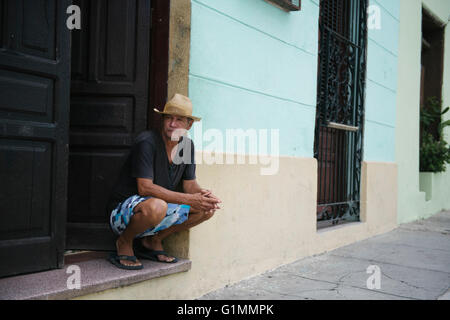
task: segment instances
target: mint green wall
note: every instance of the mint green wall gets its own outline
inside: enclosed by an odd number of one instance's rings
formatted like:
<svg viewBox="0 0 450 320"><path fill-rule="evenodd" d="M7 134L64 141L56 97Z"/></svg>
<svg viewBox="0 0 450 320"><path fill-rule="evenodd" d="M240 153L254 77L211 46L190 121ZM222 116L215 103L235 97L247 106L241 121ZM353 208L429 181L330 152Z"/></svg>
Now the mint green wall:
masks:
<svg viewBox="0 0 450 320"><path fill-rule="evenodd" d="M262 0L192 0L191 41L189 83L189 95L194 104L195 113L202 117L202 131L212 128L220 129L225 137L225 130L234 128L251 129L279 129L280 141L280 155L312 157L314 136L317 74L318 5L308 0L302 0L302 11L287 13ZM200 143L194 139L199 150Z"/></svg>
<svg viewBox="0 0 450 320"><path fill-rule="evenodd" d="M316 99L319 0L302 0L302 11L287 13L262 0L192 0L191 41L189 83L189 95L194 103L195 113L202 117L202 131L212 128L220 129L225 137L225 130L234 128L251 129L280 129L280 155L304 157L313 157L313 151ZM364 159L371 161L395 161L395 130L399 9L398 0L370 0L370 4L379 5L381 12L381 30L369 30L364 153ZM202 143L194 138L197 148L202 149ZM223 150L231 153L235 150Z"/></svg>
<svg viewBox="0 0 450 320"><path fill-rule="evenodd" d="M380 29L370 28L368 31L368 55L365 112L364 151L364 160L369 161L382 161L395 162L395 133L396 111L397 77L398 51L399 17L399 1L387 0L370 0L369 5L379 6L380 12Z"/></svg>

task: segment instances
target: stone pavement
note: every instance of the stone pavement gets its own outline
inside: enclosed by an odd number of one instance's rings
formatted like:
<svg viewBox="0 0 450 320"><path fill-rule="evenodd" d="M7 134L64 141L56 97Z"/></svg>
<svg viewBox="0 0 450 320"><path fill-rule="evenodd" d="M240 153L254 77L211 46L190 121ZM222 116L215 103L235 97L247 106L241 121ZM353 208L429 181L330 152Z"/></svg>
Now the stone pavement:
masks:
<svg viewBox="0 0 450 320"><path fill-rule="evenodd" d="M230 300L303 300L307 299L336 300L350 299L355 300L408 300L412 299L429 300L441 299L450 301L450 211L442 211L427 219L401 225L394 230L323 254L306 258L204 295L199 300L213 300L217 299ZM377 267L380 272L379 283L375 281ZM371 272L367 272L369 266L377 266Z"/></svg>

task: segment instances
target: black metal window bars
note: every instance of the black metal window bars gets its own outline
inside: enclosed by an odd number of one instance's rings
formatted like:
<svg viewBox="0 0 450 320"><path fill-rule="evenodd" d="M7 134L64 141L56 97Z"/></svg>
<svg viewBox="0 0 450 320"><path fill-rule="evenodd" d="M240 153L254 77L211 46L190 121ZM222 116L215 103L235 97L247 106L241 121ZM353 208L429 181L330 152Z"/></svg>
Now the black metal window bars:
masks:
<svg viewBox="0 0 450 320"><path fill-rule="evenodd" d="M363 150L363 130L366 62L367 26L367 0L320 0L319 41L319 62L317 106L314 151L314 156L318 162L318 178L317 211L318 228L336 224L340 221L359 221L360 201L361 165Z"/></svg>

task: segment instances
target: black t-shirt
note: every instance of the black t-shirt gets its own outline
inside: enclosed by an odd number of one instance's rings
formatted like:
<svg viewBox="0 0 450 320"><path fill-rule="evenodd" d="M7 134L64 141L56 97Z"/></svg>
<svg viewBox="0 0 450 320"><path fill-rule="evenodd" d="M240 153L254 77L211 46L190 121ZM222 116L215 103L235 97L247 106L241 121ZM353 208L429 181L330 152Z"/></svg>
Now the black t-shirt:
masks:
<svg viewBox="0 0 450 320"><path fill-rule="evenodd" d="M182 180L192 180L196 178L195 174L194 145L191 139L183 136L176 147L177 153L173 160L172 164L170 164L167 156L165 145L160 133L155 131L144 131L137 137L123 166L118 180L113 190L110 198L108 202L107 209L109 213L121 202L132 195L138 194L136 178L145 178L152 179L153 183L170 190L175 191L182 191L181 184Z"/></svg>

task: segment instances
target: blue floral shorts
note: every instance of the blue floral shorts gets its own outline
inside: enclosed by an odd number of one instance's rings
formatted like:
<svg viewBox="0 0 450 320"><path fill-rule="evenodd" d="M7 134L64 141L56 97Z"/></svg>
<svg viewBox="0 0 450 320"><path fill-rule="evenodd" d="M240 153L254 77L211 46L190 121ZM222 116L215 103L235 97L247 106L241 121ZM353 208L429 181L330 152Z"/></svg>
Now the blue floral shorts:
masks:
<svg viewBox="0 0 450 320"><path fill-rule="evenodd" d="M133 211L135 206L144 201L152 197L142 197L138 195L133 195L117 205L117 207L111 212L110 219L110 225L112 230L116 235L120 235L127 227L131 218L136 213ZM168 207L165 218L155 227L153 227L136 236L138 238L156 234L156 233L173 225L181 224L187 220L190 206L182 204L167 203Z"/></svg>

